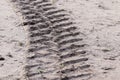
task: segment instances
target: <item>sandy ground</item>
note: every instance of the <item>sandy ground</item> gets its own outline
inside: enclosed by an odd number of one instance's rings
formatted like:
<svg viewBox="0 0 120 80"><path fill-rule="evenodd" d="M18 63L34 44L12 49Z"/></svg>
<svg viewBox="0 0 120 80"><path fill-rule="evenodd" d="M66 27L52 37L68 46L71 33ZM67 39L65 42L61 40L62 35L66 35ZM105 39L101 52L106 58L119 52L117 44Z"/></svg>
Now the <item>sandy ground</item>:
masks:
<svg viewBox="0 0 120 80"><path fill-rule="evenodd" d="M0 80L16 80L22 76L24 74L22 73L23 69L25 56L24 57L25 51L24 47L25 47L26 36L26 32L24 31L22 26L20 26L21 22L20 24L20 20L19 18L14 11L11 5L5 0L1 0L0 3Z"/></svg>
<svg viewBox="0 0 120 80"><path fill-rule="evenodd" d="M120 42L119 44L120 38L120 27L119 29L120 23L120 1L118 0L56 0L58 1L53 3L60 8L64 8L66 10L70 13L72 18L74 19L81 31L86 37L86 41L89 46L88 50L90 51L90 59L89 63L93 65L92 67L93 67L95 74L91 80L119 80L120 78L120 66ZM24 30L22 26L20 26L21 22L20 18L19 18L10 4L5 0L1 0L0 3L0 80L16 80L22 77L23 75L23 67L25 64L25 55L26 37L26 31Z"/></svg>
<svg viewBox="0 0 120 80"><path fill-rule="evenodd" d="M71 15L77 24L78 24L81 31L86 37L86 42L87 42L89 46L89 50L91 55L91 59L90 63L93 64L94 72L95 70L95 76L90 80L118 80L120 79L119 75L120 75L120 54L120 42L119 44L120 38L120 9L119 4L120 6L120 1L118 0L59 0L56 4L57 6L66 9L69 13L70 11Z"/></svg>

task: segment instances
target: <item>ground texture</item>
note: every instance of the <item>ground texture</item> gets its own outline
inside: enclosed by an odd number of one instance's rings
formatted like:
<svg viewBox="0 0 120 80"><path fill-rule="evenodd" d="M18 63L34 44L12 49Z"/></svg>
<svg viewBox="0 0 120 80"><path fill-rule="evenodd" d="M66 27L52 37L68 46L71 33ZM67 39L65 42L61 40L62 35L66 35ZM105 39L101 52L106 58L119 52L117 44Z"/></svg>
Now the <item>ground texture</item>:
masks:
<svg viewBox="0 0 120 80"><path fill-rule="evenodd" d="M53 4L59 8L67 10L65 13L69 13L69 18L70 16L72 21L76 22L76 26L81 35L78 37L68 38L68 42L74 38L74 40L79 41L79 37L85 41L81 42L86 44L86 45L82 51L87 51L87 57L86 54L85 54L79 57L76 56L74 57L67 58L69 57L65 56L68 52L62 53L61 52L64 47L65 50L66 45L62 45L65 43L63 38L63 42L57 42L61 46L57 47L58 48L62 48L61 50L57 49L56 48L56 43L50 42L49 46L54 46L52 47L44 50L46 54L47 56L48 51L53 53L51 53L50 61L48 63L45 58L41 58L41 64L43 59L44 62L45 60L43 68L44 67L49 65L47 65L48 64L52 65L52 68L49 67L47 71L51 70L54 72L52 77L51 78L49 72L46 72L49 74L47 74L39 68L39 72L36 68L29 68L26 73L24 69L26 65L26 53L27 54L26 50L26 46L31 45L26 43L29 42L29 41L27 37L27 32L22 23L21 17L17 17L19 16L13 5L9 1L5 0L1 0L0 5L0 23L0 75L0 80L24 80L25 74L30 70L29 74L26 76L33 80L38 80L37 77L40 77L35 71L36 69L39 73L43 72L42 76L40 76L44 79L46 75L51 79L56 78L54 79L58 78L57 76L62 76L58 79L68 80L66 79L70 77L72 78L69 80L80 80L81 75L78 73L80 72L73 72L80 76L78 76L72 75L74 73L69 73L69 69L74 69L78 67L78 65L82 65L80 64L76 64L75 68L74 66L64 67L72 63L69 61L75 62L75 60L82 61L80 60L84 61L86 60L86 56L89 60L85 63L81 63L87 65L87 69L90 64L90 69L86 70L80 67L83 71L90 72L93 74L91 78L84 78L87 80L87 79L92 80L119 80L120 71L120 42L119 44L120 38L120 31L119 27L120 23L119 17L120 11L120 1L118 0L65 0L59 0L54 2ZM56 32L53 31L50 35L46 35L50 37L55 36L53 37L56 38L49 41L60 40L58 39L60 35L55 35ZM63 58L61 62L61 59L56 66L56 58L58 62L61 55ZM50 50L58 50L62 55L58 54L54 51L53 52ZM33 12L38 13L37 7L36 6L34 9L37 10ZM37 61L34 58L34 61L32 57L32 59L33 63ZM40 14L46 17L47 13L43 14ZM60 71L65 73L59 73L56 75L56 72L60 72ZM50 28L47 28L47 31L51 30L51 26ZM54 22L54 26L58 25L53 21L51 22ZM31 63L31 58L30 60L28 59L27 61ZM77 30L73 31L72 27L72 32L78 33L75 31ZM30 38L30 40L34 40L34 38ZM48 24L51 25L48 19ZM31 56L35 56L30 54L29 59ZM51 13L48 13L48 17ZM62 35L66 35L68 33L66 33ZM40 59L37 59L38 63ZM53 66L57 67L53 69ZM55 56L56 53L58 57ZM68 18L66 16L66 18L64 20ZM41 54L42 52L43 50L41 50ZM29 66L32 64L28 64ZM45 19L46 21L46 18L42 18ZM32 47L33 49L33 46L29 46ZM83 73L82 76L84 76ZM66 70L65 72L63 71ZM35 72L34 74L32 73ZM32 77L29 76L34 76Z"/></svg>

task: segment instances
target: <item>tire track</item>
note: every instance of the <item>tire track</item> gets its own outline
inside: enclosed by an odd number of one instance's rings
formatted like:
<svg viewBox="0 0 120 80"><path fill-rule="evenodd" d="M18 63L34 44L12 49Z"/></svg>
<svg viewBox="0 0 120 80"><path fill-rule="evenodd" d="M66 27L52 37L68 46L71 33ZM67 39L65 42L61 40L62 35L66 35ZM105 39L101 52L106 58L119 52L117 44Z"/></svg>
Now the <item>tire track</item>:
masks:
<svg viewBox="0 0 120 80"><path fill-rule="evenodd" d="M55 70L58 70L54 68L55 64L58 61L54 60L54 57L56 57L56 55L52 53L56 53L54 52L54 46L55 44L50 40L52 39L51 34L50 35L52 29L49 26L49 24L43 16L42 18L42 15L37 12L32 6L31 8L31 1L24 0L22 1L18 0L18 1L16 0L16 4L20 6L19 9L20 7L21 12L25 18L25 22L22 24L26 26L26 25L29 26L29 32L30 36L29 34L30 43L28 53L27 63L26 70L27 71L26 76L27 76L29 80L40 80L38 79L44 80L48 80L47 75L51 75L49 77L49 79L53 80L51 79L56 79L57 76L55 76ZM49 51L49 50L53 50L53 51ZM51 74L52 73L54 74Z"/></svg>
<svg viewBox="0 0 120 80"><path fill-rule="evenodd" d="M70 19L69 15L66 11L62 9L58 9L51 4L48 0L12 0L18 7L25 18L25 22L23 22L23 25L28 26L29 26L29 30L28 28L29 34L29 40L30 38L29 45L26 70L27 72L26 74L29 80L88 80L91 76L94 73L90 71L90 64L87 64L87 61L90 59L85 55L89 55L85 49L86 45L83 38L75 25L71 19Z"/></svg>

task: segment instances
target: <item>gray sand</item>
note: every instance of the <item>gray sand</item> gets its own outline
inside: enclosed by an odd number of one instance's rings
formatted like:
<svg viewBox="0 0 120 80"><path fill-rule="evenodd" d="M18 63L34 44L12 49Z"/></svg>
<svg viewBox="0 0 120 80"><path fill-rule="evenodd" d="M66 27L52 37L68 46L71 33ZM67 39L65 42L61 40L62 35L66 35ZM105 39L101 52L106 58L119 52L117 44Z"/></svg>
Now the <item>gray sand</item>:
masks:
<svg viewBox="0 0 120 80"><path fill-rule="evenodd" d="M88 50L91 52L90 59L92 59L88 62L94 66L92 66L93 68L95 73L94 77L89 80L119 80L120 78L120 66L120 27L119 29L120 23L120 9L119 4L120 6L120 1L118 0L58 0L58 1L54 3L54 4L60 8L63 8L68 11L71 15L71 16L75 21L79 27L81 31L80 32L84 34L86 37L86 41L89 46ZM10 3L5 0L1 0L0 3L0 59L1 57L0 64L0 80L17 80L17 78L20 78L20 80L24 80L22 78L24 75L24 68L23 68L25 64L25 49L27 41L26 36L27 33L21 25L20 27L21 22L22 22L20 18L15 12L13 8Z"/></svg>

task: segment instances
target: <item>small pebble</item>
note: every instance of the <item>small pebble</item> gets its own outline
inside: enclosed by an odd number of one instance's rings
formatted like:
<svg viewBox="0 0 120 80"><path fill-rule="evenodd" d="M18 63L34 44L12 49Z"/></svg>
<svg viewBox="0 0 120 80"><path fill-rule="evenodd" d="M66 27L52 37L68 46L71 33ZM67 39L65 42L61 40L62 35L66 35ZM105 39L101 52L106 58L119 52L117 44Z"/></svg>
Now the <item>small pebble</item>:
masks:
<svg viewBox="0 0 120 80"><path fill-rule="evenodd" d="M11 58L13 58L13 57L9 52L7 56Z"/></svg>
<svg viewBox="0 0 120 80"><path fill-rule="evenodd" d="M19 46L23 46L24 44L21 42L19 42Z"/></svg>
<svg viewBox="0 0 120 80"><path fill-rule="evenodd" d="M5 59L5 57L4 59L1 55L0 57L0 61L4 61Z"/></svg>

